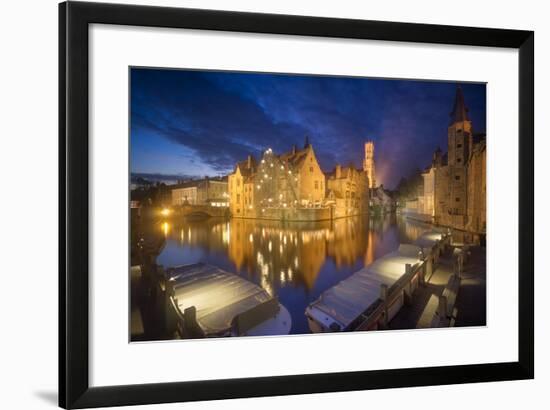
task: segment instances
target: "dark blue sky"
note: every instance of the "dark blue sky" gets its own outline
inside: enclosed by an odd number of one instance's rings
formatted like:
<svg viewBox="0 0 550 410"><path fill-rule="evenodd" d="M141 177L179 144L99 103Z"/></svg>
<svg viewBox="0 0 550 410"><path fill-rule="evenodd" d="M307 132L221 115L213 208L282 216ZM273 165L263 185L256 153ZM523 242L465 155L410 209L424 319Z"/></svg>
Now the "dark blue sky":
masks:
<svg viewBox="0 0 550 410"><path fill-rule="evenodd" d="M277 153L288 151L294 143L301 147L308 134L322 168L328 172L337 162L347 166L351 161L359 168L362 163L364 141L374 139L378 182L393 189L402 176L408 176L416 168L423 168L430 163L432 153L437 146L447 151L447 128L456 90L456 82L442 82L313 76L150 69L132 68L131 76L131 172L167 176L214 176L230 172L236 163L251 153L258 158L261 150L270 147ZM486 132L486 88L484 84L461 84L475 132Z"/></svg>

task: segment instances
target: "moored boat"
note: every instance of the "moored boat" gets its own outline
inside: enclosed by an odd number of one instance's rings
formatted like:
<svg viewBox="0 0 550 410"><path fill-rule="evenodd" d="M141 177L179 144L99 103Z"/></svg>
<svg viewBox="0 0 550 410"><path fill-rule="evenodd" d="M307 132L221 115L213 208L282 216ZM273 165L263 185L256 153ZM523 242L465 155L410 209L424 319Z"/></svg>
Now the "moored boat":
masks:
<svg viewBox="0 0 550 410"><path fill-rule="evenodd" d="M310 329L313 333L358 330L366 330L379 328L391 320L402 306L406 297L411 295L421 279L423 272L423 254L420 247L403 243L396 251L389 253L370 264L321 294L319 298L308 306L305 312Z"/></svg>
<svg viewBox="0 0 550 410"><path fill-rule="evenodd" d="M291 318L287 309L265 290L259 286L235 274L227 272L217 267L202 263L198 263L166 269L167 309L171 318L172 325L182 338L199 338L206 337L274 335L289 334L291 326Z"/></svg>

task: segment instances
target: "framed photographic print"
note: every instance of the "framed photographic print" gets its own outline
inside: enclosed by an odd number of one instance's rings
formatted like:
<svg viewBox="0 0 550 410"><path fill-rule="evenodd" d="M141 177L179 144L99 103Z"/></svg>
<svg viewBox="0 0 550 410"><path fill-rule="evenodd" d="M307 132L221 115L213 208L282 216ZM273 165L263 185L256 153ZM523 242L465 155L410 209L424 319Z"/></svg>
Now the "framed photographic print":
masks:
<svg viewBox="0 0 550 410"><path fill-rule="evenodd" d="M60 4L60 327L60 407L77 408L534 378L533 265L533 158L534 32L524 31L107 4L68 2Z"/></svg>

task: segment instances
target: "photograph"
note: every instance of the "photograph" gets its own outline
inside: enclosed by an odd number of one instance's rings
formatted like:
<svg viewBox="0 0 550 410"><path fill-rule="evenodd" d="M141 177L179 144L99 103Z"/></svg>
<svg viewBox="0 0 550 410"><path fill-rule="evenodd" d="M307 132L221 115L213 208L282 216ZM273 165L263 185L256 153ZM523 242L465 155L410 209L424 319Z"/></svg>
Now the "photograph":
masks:
<svg viewBox="0 0 550 410"><path fill-rule="evenodd" d="M130 287L129 330L131 342L222 337L299 335L339 332L476 326L486 326L486 83L298 74L210 71L165 68L129 67L129 127Z"/></svg>

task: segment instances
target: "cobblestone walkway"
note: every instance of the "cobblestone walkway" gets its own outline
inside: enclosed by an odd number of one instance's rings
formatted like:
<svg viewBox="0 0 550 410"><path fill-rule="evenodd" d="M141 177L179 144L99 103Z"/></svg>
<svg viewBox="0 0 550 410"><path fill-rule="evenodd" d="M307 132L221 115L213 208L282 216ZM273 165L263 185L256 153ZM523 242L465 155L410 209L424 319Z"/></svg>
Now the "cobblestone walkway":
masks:
<svg viewBox="0 0 550 410"><path fill-rule="evenodd" d="M455 307L458 311L455 326L476 326L485 325L486 319L485 249L477 247L471 249L471 256L464 272ZM426 277L426 285L418 288L414 293L412 305L404 306L389 324L390 329L413 329L419 327L427 327L427 322L421 321L423 313L437 309L438 300L453 272L452 250L448 250L440 259L440 264L430 277ZM431 316L425 314L423 318Z"/></svg>

